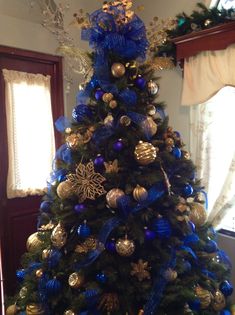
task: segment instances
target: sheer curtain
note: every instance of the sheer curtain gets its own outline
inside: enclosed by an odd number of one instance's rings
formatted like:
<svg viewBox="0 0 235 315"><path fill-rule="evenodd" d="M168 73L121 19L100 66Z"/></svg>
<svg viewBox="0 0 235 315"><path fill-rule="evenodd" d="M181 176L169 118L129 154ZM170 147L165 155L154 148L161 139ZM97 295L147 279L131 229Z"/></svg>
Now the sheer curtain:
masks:
<svg viewBox="0 0 235 315"><path fill-rule="evenodd" d="M24 197L28 195L43 194L45 191L47 177L51 170L51 166L55 152L54 132L51 106L50 87L50 76L46 76L39 74L33 74L4 69L3 72L5 83L7 131L8 139L8 160L7 198Z"/></svg>

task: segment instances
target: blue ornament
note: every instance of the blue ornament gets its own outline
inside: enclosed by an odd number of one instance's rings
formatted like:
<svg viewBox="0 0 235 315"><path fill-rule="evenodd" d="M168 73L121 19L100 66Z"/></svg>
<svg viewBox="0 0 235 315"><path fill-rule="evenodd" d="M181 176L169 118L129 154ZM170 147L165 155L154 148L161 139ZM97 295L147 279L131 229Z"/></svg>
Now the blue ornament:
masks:
<svg viewBox="0 0 235 315"><path fill-rule="evenodd" d="M187 246L191 246L189 245L196 244L199 240L199 238L197 234L193 233L194 234L191 234L185 237L184 241L184 245Z"/></svg>
<svg viewBox="0 0 235 315"><path fill-rule="evenodd" d="M173 154L175 158L180 159L182 155L182 154L181 150L177 147L174 147L172 150L172 154Z"/></svg>
<svg viewBox="0 0 235 315"><path fill-rule="evenodd" d="M92 118L92 112L90 107L86 105L82 104L80 104L75 107L72 112L72 116L75 121L79 123L84 121L85 120Z"/></svg>
<svg viewBox="0 0 235 315"><path fill-rule="evenodd" d="M62 253L58 250L51 250L51 252L49 254L48 260L47 262L50 269L54 268L58 265L60 260L62 256Z"/></svg>
<svg viewBox="0 0 235 315"><path fill-rule="evenodd" d="M110 252L115 253L116 251L116 244L115 240L110 240L112 241L107 241L105 245L106 250L108 250Z"/></svg>
<svg viewBox="0 0 235 315"><path fill-rule="evenodd" d="M201 304L199 299L195 299L195 300L188 303L190 308L191 308L191 310L195 311L199 311L201 307Z"/></svg>
<svg viewBox="0 0 235 315"><path fill-rule="evenodd" d="M50 296L54 296L58 294L58 292L59 294L62 288L62 285L60 281L55 278L50 280L46 283L46 290L48 295Z"/></svg>
<svg viewBox="0 0 235 315"><path fill-rule="evenodd" d="M31 272L37 269L41 268L42 264L42 263L37 262L34 262L30 263L30 264L28 268L29 272Z"/></svg>
<svg viewBox="0 0 235 315"><path fill-rule="evenodd" d="M121 100L126 106L131 107L135 106L137 102L137 94L133 91L129 89L127 89L123 90L120 94L120 98Z"/></svg>
<svg viewBox="0 0 235 315"><path fill-rule="evenodd" d="M51 203L48 201L42 201L40 205L40 210L44 212L49 212L50 211Z"/></svg>
<svg viewBox="0 0 235 315"><path fill-rule="evenodd" d="M90 82L91 87L94 88L95 88L99 85L97 79L93 78L92 78Z"/></svg>
<svg viewBox="0 0 235 315"><path fill-rule="evenodd" d="M231 315L231 312L228 310L222 310L220 313L220 315Z"/></svg>
<svg viewBox="0 0 235 315"><path fill-rule="evenodd" d="M233 291L233 287L232 284L228 283L230 282L226 280L224 281L220 284L220 288L219 286L221 292L223 293L225 297L227 297L231 295L232 295Z"/></svg>
<svg viewBox="0 0 235 315"><path fill-rule="evenodd" d="M18 270L16 271L16 275L17 279L20 283L23 282L26 274L26 271L23 269Z"/></svg>
<svg viewBox="0 0 235 315"><path fill-rule="evenodd" d="M96 280L100 283L104 284L107 280L107 276L102 272L100 274L99 272L96 276Z"/></svg>
<svg viewBox="0 0 235 315"><path fill-rule="evenodd" d="M58 177L58 181L61 182L65 181L67 178L67 172L63 174L60 174Z"/></svg>
<svg viewBox="0 0 235 315"><path fill-rule="evenodd" d="M142 77L138 77L135 82L135 85L140 89L144 89L146 85L146 80Z"/></svg>
<svg viewBox="0 0 235 315"><path fill-rule="evenodd" d="M192 195L193 191L193 187L189 184L186 184L183 189L183 192L186 197L190 197L188 196Z"/></svg>
<svg viewBox="0 0 235 315"><path fill-rule="evenodd" d="M74 207L74 211L78 214L82 213L86 208L84 204L76 204Z"/></svg>
<svg viewBox="0 0 235 315"><path fill-rule="evenodd" d="M99 154L95 159L94 162L95 167L99 168L103 166L104 165L104 161L105 161L103 157Z"/></svg>
<svg viewBox="0 0 235 315"><path fill-rule="evenodd" d="M193 233L194 233L196 229L195 225L192 221L188 221L188 225L192 232Z"/></svg>
<svg viewBox="0 0 235 315"><path fill-rule="evenodd" d="M145 232L145 239L148 241L150 241L156 238L156 233L153 231L149 229L146 229Z"/></svg>
<svg viewBox="0 0 235 315"><path fill-rule="evenodd" d="M157 237L159 237L161 239L169 238L171 236L172 232L171 226L168 220L164 218L159 218L155 220L153 224L153 229L156 233Z"/></svg>
<svg viewBox="0 0 235 315"><path fill-rule="evenodd" d="M90 236L91 232L90 228L86 223L85 221L83 224L79 225L78 229L77 230L78 235L84 238L88 238L86 237Z"/></svg>
<svg viewBox="0 0 235 315"><path fill-rule="evenodd" d="M118 152L122 151L122 150L124 146L123 141L120 139L113 144L113 149Z"/></svg>
<svg viewBox="0 0 235 315"><path fill-rule="evenodd" d="M183 272L186 273L190 272L192 268L192 266L190 262L186 260L186 261L183 262Z"/></svg>
<svg viewBox="0 0 235 315"><path fill-rule="evenodd" d="M97 101L101 100L105 92L99 89L95 92L95 98Z"/></svg>
<svg viewBox="0 0 235 315"><path fill-rule="evenodd" d="M213 253L217 251L218 249L217 243L213 240L209 240L206 244L205 247L205 251L208 253Z"/></svg>
<svg viewBox="0 0 235 315"><path fill-rule="evenodd" d="M180 18L179 18L177 22L178 22L178 26L180 27L183 26L186 21L186 19L182 17Z"/></svg>

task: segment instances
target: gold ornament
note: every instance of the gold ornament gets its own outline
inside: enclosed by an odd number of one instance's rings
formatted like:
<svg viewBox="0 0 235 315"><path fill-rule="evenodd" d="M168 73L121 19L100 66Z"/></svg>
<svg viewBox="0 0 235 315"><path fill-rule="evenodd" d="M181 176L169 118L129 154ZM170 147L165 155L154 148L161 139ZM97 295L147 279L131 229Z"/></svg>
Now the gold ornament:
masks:
<svg viewBox="0 0 235 315"><path fill-rule="evenodd" d="M66 135L67 134L71 134L72 133L72 129L69 127L68 126L65 130Z"/></svg>
<svg viewBox="0 0 235 315"><path fill-rule="evenodd" d="M118 254L121 256L129 257L130 256L134 253L135 249L135 246L133 241L128 239L127 236L125 238L119 239L116 241L116 245L115 246Z"/></svg>
<svg viewBox="0 0 235 315"><path fill-rule="evenodd" d="M137 185L135 189L133 191L133 196L136 201L141 202L147 199L148 195L148 193L146 189L145 188L138 185Z"/></svg>
<svg viewBox="0 0 235 315"><path fill-rule="evenodd" d="M174 281L177 277L178 276L176 271L170 268L168 268L164 273L164 278L169 282L170 282Z"/></svg>
<svg viewBox="0 0 235 315"><path fill-rule="evenodd" d="M157 94L159 90L159 87L157 83L151 80L147 83L147 89L148 87L149 94L153 95L153 96Z"/></svg>
<svg viewBox="0 0 235 315"><path fill-rule="evenodd" d="M118 165L118 161L116 158L114 161L104 162L104 166L105 166L106 173L118 173L119 169Z"/></svg>
<svg viewBox="0 0 235 315"><path fill-rule="evenodd" d="M25 286L21 288L19 292L19 296L22 300L23 299L26 297L28 291L27 286L26 288Z"/></svg>
<svg viewBox="0 0 235 315"><path fill-rule="evenodd" d="M109 102L109 106L111 109L115 109L117 106L118 105L116 100L112 100Z"/></svg>
<svg viewBox="0 0 235 315"><path fill-rule="evenodd" d="M166 146L172 146L170 147L174 146L174 140L171 138L169 137L165 139L165 142Z"/></svg>
<svg viewBox="0 0 235 315"><path fill-rule="evenodd" d="M79 134L72 134L66 137L66 142L69 147L73 150L77 150L79 147L80 146L83 144L83 140L81 135Z"/></svg>
<svg viewBox="0 0 235 315"><path fill-rule="evenodd" d="M41 278L43 274L43 270L41 269L37 269L39 270L36 270L35 274L37 278Z"/></svg>
<svg viewBox="0 0 235 315"><path fill-rule="evenodd" d="M189 211L189 208L187 204L183 202L181 202L177 204L175 208L176 211L178 211L183 214L188 211Z"/></svg>
<svg viewBox="0 0 235 315"><path fill-rule="evenodd" d="M83 253L87 254L89 251L94 250L96 249L98 244L97 240L93 237L88 237L83 243L76 246L75 251L77 253Z"/></svg>
<svg viewBox="0 0 235 315"><path fill-rule="evenodd" d="M153 105L148 105L147 107L147 111L148 115L153 116L156 114L156 107Z"/></svg>
<svg viewBox="0 0 235 315"><path fill-rule="evenodd" d="M204 23L204 26L207 27L211 25L212 21L213 20L207 19L206 19Z"/></svg>
<svg viewBox="0 0 235 315"><path fill-rule="evenodd" d="M84 281L84 276L81 274L77 272L72 273L69 277L68 282L68 283L70 287L75 288L79 288L83 285Z"/></svg>
<svg viewBox="0 0 235 315"><path fill-rule="evenodd" d="M69 198L73 195L72 184L70 181L67 180L62 182L57 186L57 194L60 199L65 199Z"/></svg>
<svg viewBox="0 0 235 315"><path fill-rule="evenodd" d="M66 310L64 313L64 315L76 315L76 313L74 311L70 310Z"/></svg>
<svg viewBox="0 0 235 315"><path fill-rule="evenodd" d="M73 192L77 195L80 203L81 203L87 199L94 200L98 197L106 193L104 187L100 184L106 180L100 173L96 173L95 171L93 162L90 162L85 165L81 163L77 166L76 170L76 174L71 174L67 175L68 180L72 187Z"/></svg>
<svg viewBox="0 0 235 315"><path fill-rule="evenodd" d="M42 244L43 244L41 240L39 239L38 234L39 236L38 232L36 232L34 233L28 237L26 245L26 247L29 253L30 252L34 252L39 249Z"/></svg>
<svg viewBox="0 0 235 315"><path fill-rule="evenodd" d="M232 305L231 308L231 315L235 315L235 305Z"/></svg>
<svg viewBox="0 0 235 315"><path fill-rule="evenodd" d="M66 243L67 239L67 234L65 230L62 226L60 222L54 229L52 232L51 237L51 241L54 246L59 249L63 247Z"/></svg>
<svg viewBox="0 0 235 315"><path fill-rule="evenodd" d="M155 161L155 160L157 156L157 150L152 144L147 142L139 141L138 145L135 148L135 153L134 151L135 158L140 165L147 165Z"/></svg>
<svg viewBox="0 0 235 315"><path fill-rule="evenodd" d="M123 115L125 116L121 116L120 119L120 124L127 127L128 126L131 124L131 119L127 116Z"/></svg>
<svg viewBox="0 0 235 315"><path fill-rule="evenodd" d="M19 309L15 303L14 305L10 305L6 310L6 315L16 315L18 313Z"/></svg>
<svg viewBox="0 0 235 315"><path fill-rule="evenodd" d="M116 293L105 293L101 298L98 308L98 309L102 309L108 312L110 312L115 311L119 309L119 301L118 297Z"/></svg>
<svg viewBox="0 0 235 315"><path fill-rule="evenodd" d="M112 114L109 113L104 120L104 124L107 126L112 126L114 119L112 115Z"/></svg>
<svg viewBox="0 0 235 315"><path fill-rule="evenodd" d="M125 71L125 66L123 64L119 63L114 63L111 68L112 75L116 78L122 78L120 77L124 76L126 69Z"/></svg>
<svg viewBox="0 0 235 315"><path fill-rule="evenodd" d="M53 229L54 228L54 224L50 221L48 224L40 226L41 227L37 230L42 231L49 231Z"/></svg>
<svg viewBox="0 0 235 315"><path fill-rule="evenodd" d="M113 100L114 97L112 93L104 93L102 97L102 99L105 103L109 103L112 99Z"/></svg>
<svg viewBox="0 0 235 315"><path fill-rule="evenodd" d="M144 315L144 310L142 308L140 311L139 309L138 315Z"/></svg>
<svg viewBox="0 0 235 315"><path fill-rule="evenodd" d="M145 133L146 130L147 132L151 137L155 135L157 132L157 125L152 118L153 117L147 117L140 125L142 129Z"/></svg>
<svg viewBox="0 0 235 315"><path fill-rule="evenodd" d="M191 157L189 152L185 151L183 151L183 157L188 160L190 160Z"/></svg>
<svg viewBox="0 0 235 315"><path fill-rule="evenodd" d="M213 296L212 304L212 308L217 312L218 312L224 309L226 305L226 301L224 296L220 290L217 290Z"/></svg>
<svg viewBox="0 0 235 315"><path fill-rule="evenodd" d="M52 252L52 250L50 249L44 249L42 252L42 259L44 260L50 257L50 256Z"/></svg>
<svg viewBox="0 0 235 315"><path fill-rule="evenodd" d="M199 227L205 224L207 220L207 213L203 205L199 203L193 202L195 203L191 203L191 211L189 215L189 219L197 226L195 227Z"/></svg>
<svg viewBox="0 0 235 315"><path fill-rule="evenodd" d="M149 62L147 62L151 65L152 69L156 70L157 71L173 69L175 66L172 58L170 57L155 57L154 59Z"/></svg>
<svg viewBox="0 0 235 315"><path fill-rule="evenodd" d="M145 262L141 259L139 259L137 263L131 263L132 268L131 275L137 277L139 281L143 281L145 279L151 279L149 270L148 262Z"/></svg>
<svg viewBox="0 0 235 315"><path fill-rule="evenodd" d="M119 198L125 195L124 191L121 191L123 190L116 188L111 189L107 194L106 197L107 204L112 208L117 208L117 204L118 198Z"/></svg>
<svg viewBox="0 0 235 315"><path fill-rule="evenodd" d="M211 293L207 290L204 289L198 285L195 289L196 296L197 296L200 301L201 308L204 309L208 308L208 307L211 303L212 297Z"/></svg>
<svg viewBox="0 0 235 315"><path fill-rule="evenodd" d="M45 314L42 306L43 305L32 303L26 306L26 315L43 315Z"/></svg>

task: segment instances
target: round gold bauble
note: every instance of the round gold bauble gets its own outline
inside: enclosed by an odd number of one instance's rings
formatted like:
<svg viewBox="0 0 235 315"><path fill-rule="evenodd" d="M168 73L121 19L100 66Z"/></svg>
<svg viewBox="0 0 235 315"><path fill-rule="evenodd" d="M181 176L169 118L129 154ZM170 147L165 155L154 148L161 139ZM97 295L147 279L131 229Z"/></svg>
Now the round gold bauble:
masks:
<svg viewBox="0 0 235 315"><path fill-rule="evenodd" d="M133 197L136 201L141 202L146 200L148 196L148 194L147 190L143 187L142 187L139 185L137 185L135 189L133 191Z"/></svg>
<svg viewBox="0 0 235 315"><path fill-rule="evenodd" d="M59 249L63 247L66 243L67 239L67 234L65 230L61 224L59 223L53 230L51 236L51 241L54 246Z"/></svg>
<svg viewBox="0 0 235 315"><path fill-rule="evenodd" d="M84 276L77 272L72 273L69 277L68 282L70 287L75 288L79 288L83 285L84 281Z"/></svg>
<svg viewBox="0 0 235 315"><path fill-rule="evenodd" d="M68 180L61 182L57 187L57 194L60 199L65 199L70 198L73 194L72 183L69 181Z"/></svg>
<svg viewBox="0 0 235 315"><path fill-rule="evenodd" d="M126 127L130 125L131 124L131 120L128 116L124 115L125 116L121 116L119 122L120 120L120 124Z"/></svg>
<svg viewBox="0 0 235 315"><path fill-rule="evenodd" d="M117 106L118 105L116 100L112 100L109 102L109 106L111 109L115 109Z"/></svg>
<svg viewBox="0 0 235 315"><path fill-rule="evenodd" d="M152 95L156 95L158 93L159 89L159 87L157 83L151 80L147 83L147 88L149 93Z"/></svg>
<svg viewBox="0 0 235 315"><path fill-rule="evenodd" d="M171 138L169 137L165 139L165 142L166 146L172 146L170 147L174 146L174 140Z"/></svg>
<svg viewBox="0 0 235 315"><path fill-rule="evenodd" d="M155 161L155 160L157 156L157 150L152 144L147 142L139 141L138 145L135 148L134 154L135 156L136 161L141 165L147 165Z"/></svg>
<svg viewBox="0 0 235 315"><path fill-rule="evenodd" d="M76 313L74 311L70 310L66 310L64 313L64 315L76 315Z"/></svg>
<svg viewBox="0 0 235 315"><path fill-rule="evenodd" d="M43 309L41 305L39 304L32 303L26 306L26 315L43 315L45 314Z"/></svg>
<svg viewBox="0 0 235 315"><path fill-rule="evenodd" d="M124 65L120 63L114 63L111 68L112 75L116 78L122 78L120 77L124 76L126 70Z"/></svg>
<svg viewBox="0 0 235 315"><path fill-rule="evenodd" d="M153 105L148 105L147 107L147 111L148 115L153 116L156 114L156 107Z"/></svg>
<svg viewBox="0 0 235 315"><path fill-rule="evenodd" d="M39 249L42 244L42 242L38 237L38 232L36 232L32 234L28 237L26 245L26 247L28 251L29 252L34 252Z"/></svg>
<svg viewBox="0 0 235 315"><path fill-rule="evenodd" d="M212 294L207 290L206 290L199 286L198 285L195 289L196 296L197 296L200 301L201 308L204 309L208 308L208 307L211 303L212 298Z"/></svg>
<svg viewBox="0 0 235 315"><path fill-rule="evenodd" d="M212 21L213 20L207 19L206 19L204 23L204 26L207 27L211 25Z"/></svg>
<svg viewBox="0 0 235 315"><path fill-rule="evenodd" d="M19 292L19 296L22 300L23 299L26 297L28 290L26 286L25 286L21 288Z"/></svg>
<svg viewBox="0 0 235 315"><path fill-rule="evenodd" d="M19 309L15 304L14 305L10 305L6 310L6 315L13 315L17 314L17 313Z"/></svg>
<svg viewBox="0 0 235 315"><path fill-rule="evenodd" d="M37 278L41 278L43 274L43 269L39 269L37 270L36 270L35 274Z"/></svg>
<svg viewBox="0 0 235 315"><path fill-rule="evenodd" d="M52 250L50 249L44 249L42 252L42 259L44 260L50 257L50 256L52 252Z"/></svg>
<svg viewBox="0 0 235 315"><path fill-rule="evenodd" d="M183 157L188 160L190 160L191 157L189 152L185 151L183 151Z"/></svg>
<svg viewBox="0 0 235 315"><path fill-rule="evenodd" d="M212 304L212 308L216 311L218 312L224 309L226 305L226 301L224 296L221 291L217 290L213 296Z"/></svg>
<svg viewBox="0 0 235 315"><path fill-rule="evenodd" d="M205 224L207 220L207 213L203 205L195 202L191 204L191 211L189 215L189 219L197 226L195 227L199 227Z"/></svg>
<svg viewBox="0 0 235 315"><path fill-rule="evenodd" d="M147 133L150 137L154 136L157 132L157 125L152 118L153 117L147 117L140 125L143 131Z"/></svg>
<svg viewBox="0 0 235 315"><path fill-rule="evenodd" d="M135 249L135 245L133 241L128 239L127 237L119 239L118 239L115 246L116 248L117 253L121 256L129 257L130 256L134 253Z"/></svg>
<svg viewBox="0 0 235 315"><path fill-rule="evenodd" d="M120 189L116 188L114 188L110 190L106 195L106 200L108 205L112 208L117 208L117 202L118 198L119 198L125 195L124 191Z"/></svg>
<svg viewBox="0 0 235 315"><path fill-rule="evenodd" d="M170 268L168 268L164 273L164 278L169 282L170 282L174 281L177 277L178 275L176 271Z"/></svg>
<svg viewBox="0 0 235 315"><path fill-rule="evenodd" d="M72 134L66 137L66 142L69 147L73 150L77 150L79 146L83 143L82 140L82 136L79 134Z"/></svg>
<svg viewBox="0 0 235 315"><path fill-rule="evenodd" d="M112 99L113 100L114 97L112 93L104 93L102 97L102 99L105 103L109 103Z"/></svg>
<svg viewBox="0 0 235 315"><path fill-rule="evenodd" d="M114 120L114 116L113 118L112 114L109 113L105 118L104 121L104 125L108 126L112 126Z"/></svg>

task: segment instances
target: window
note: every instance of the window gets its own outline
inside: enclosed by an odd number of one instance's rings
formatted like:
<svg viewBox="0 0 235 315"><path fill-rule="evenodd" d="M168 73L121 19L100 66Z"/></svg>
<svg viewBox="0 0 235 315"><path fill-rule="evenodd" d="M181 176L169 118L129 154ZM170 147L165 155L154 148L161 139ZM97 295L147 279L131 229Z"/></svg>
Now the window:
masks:
<svg viewBox="0 0 235 315"><path fill-rule="evenodd" d="M211 3L210 7L211 5L211 7L216 6L220 9L224 9L223 8L227 10L233 8L235 8L235 0L212 0Z"/></svg>

